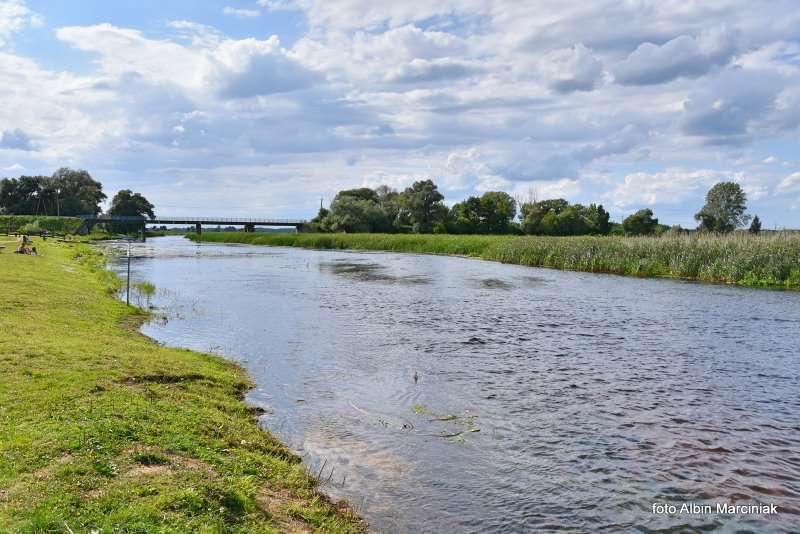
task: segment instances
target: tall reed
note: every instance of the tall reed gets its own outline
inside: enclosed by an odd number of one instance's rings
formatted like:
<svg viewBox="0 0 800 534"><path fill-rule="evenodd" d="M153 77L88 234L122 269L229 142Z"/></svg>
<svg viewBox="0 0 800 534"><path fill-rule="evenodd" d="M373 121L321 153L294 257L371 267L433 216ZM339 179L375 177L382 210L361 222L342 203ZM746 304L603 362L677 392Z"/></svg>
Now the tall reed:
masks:
<svg viewBox="0 0 800 534"><path fill-rule="evenodd" d="M666 277L751 286L800 288L800 233L784 232L755 235L740 233L722 235L712 234L668 235L660 237L581 236L577 237L386 234L327 234L209 233L202 235L202 241L245 243L258 245L289 246L323 249L379 250L405 252L463 255L521 265L645 277Z"/></svg>

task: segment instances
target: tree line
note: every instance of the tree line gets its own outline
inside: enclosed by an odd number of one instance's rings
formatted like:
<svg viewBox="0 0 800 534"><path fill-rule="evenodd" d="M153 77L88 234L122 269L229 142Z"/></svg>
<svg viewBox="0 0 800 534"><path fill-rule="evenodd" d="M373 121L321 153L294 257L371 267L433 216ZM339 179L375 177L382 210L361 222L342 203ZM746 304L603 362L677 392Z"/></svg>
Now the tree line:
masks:
<svg viewBox="0 0 800 534"><path fill-rule="evenodd" d="M6 178L0 181L0 213L19 215L43 215L60 216L95 215L101 212L100 205L107 197L102 190L102 184L94 180L87 171L61 168L51 176L22 176L18 178Z"/></svg>
<svg viewBox="0 0 800 534"><path fill-rule="evenodd" d="M102 213L101 204L107 197L100 182L93 179L87 171L61 168L51 176L22 176L18 178L5 178L0 181L0 214L16 215L73 217L85 215L96 215ZM143 196L128 189L118 191L112 200L106 215L117 216L141 216L154 217L154 206ZM135 230L131 225L115 224L110 230L119 232Z"/></svg>
<svg viewBox="0 0 800 534"><path fill-rule="evenodd" d="M573 204L564 199L520 200L503 191L490 191L464 200L448 207L436 184L429 179L417 181L403 191L397 191L385 185L373 189L365 187L340 191L333 200L329 209L322 208L309 225L309 230L324 232L495 234L570 236L577 235L658 235L667 231L685 231L678 226L669 227L660 223L650 208L640 210L626 217L621 224L610 221L610 215L601 204ZM100 182L94 180L87 171L61 168L51 176L25 176L0 180L0 214L76 216L101 213L101 203L107 198ZM748 224L752 218L746 212L746 195L738 183L722 182L712 187L707 194L705 204L695 216L700 231L729 232ZM154 206L141 194L125 189L115 195L108 210L107 215L154 217ZM757 216L752 219L750 231L757 234L762 227ZM118 225L111 230L126 231L134 229L124 225Z"/></svg>
<svg viewBox="0 0 800 534"><path fill-rule="evenodd" d="M572 204L564 199L531 200L521 201L502 191L491 191L478 196L472 196L448 208L436 184L430 179L415 182L403 191L397 191L385 185L373 189L365 187L340 191L334 198L329 209L321 208L317 216L311 221L310 230L325 232L492 234L542 235L559 236L586 235L659 235L667 231L678 232L686 231L679 226L661 225L650 208L642 209L626 217L621 224L610 221L610 215L601 204ZM706 203L695 216L700 231L729 232L745 225L751 218L746 213L746 194L737 183L723 182L713 186L706 196ZM750 231L757 234L762 226L757 216L752 221Z"/></svg>

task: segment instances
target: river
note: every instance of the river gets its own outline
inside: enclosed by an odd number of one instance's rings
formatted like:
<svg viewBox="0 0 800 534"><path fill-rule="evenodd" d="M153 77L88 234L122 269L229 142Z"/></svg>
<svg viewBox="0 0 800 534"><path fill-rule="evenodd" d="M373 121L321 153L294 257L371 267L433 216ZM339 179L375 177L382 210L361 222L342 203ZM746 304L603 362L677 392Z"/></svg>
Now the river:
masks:
<svg viewBox="0 0 800 534"><path fill-rule="evenodd" d="M346 498L380 532L572 531L577 532L639 530L796 531L800 523L800 293L760 290L538 269L444 256L311 250L193 243L180 237L165 237L134 245L133 280L152 282L158 288L151 301L161 319L145 324L142 332L165 344L221 354L243 364L257 385L247 400L267 410L260 422L301 455L334 497ZM778 514L717 514L717 503L777 504ZM712 504L713 514L654 513L653 505Z"/></svg>

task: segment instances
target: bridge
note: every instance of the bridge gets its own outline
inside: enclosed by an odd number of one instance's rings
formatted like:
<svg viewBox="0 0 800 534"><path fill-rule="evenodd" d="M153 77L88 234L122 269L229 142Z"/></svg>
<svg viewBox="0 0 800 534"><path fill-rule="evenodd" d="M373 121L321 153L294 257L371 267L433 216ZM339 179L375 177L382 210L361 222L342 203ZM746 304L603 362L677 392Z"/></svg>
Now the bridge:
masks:
<svg viewBox="0 0 800 534"><path fill-rule="evenodd" d="M81 217L84 221L80 231L89 232L96 224L105 223L120 223L139 226L143 238L148 224L177 225L194 225L198 235L202 233L202 225L229 226L243 226L245 232L254 232L256 226L282 227L294 227L298 230L309 221L301 219L257 218L232 218L177 216L158 216L151 218L140 216L85 215Z"/></svg>

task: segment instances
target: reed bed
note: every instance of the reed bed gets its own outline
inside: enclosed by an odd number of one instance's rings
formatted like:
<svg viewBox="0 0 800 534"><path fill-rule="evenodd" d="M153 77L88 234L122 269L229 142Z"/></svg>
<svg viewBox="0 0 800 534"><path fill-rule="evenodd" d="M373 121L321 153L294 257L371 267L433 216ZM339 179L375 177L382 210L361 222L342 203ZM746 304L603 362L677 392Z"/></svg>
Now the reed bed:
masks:
<svg viewBox="0 0 800 534"><path fill-rule="evenodd" d="M328 249L377 250L405 252L462 255L520 265L644 277L664 277L749 286L800 289L800 233L782 232L757 235L738 233L724 235L710 234L672 235L657 237L586 236L572 237L385 234L282 234L227 232L210 233L201 236L202 241Z"/></svg>

